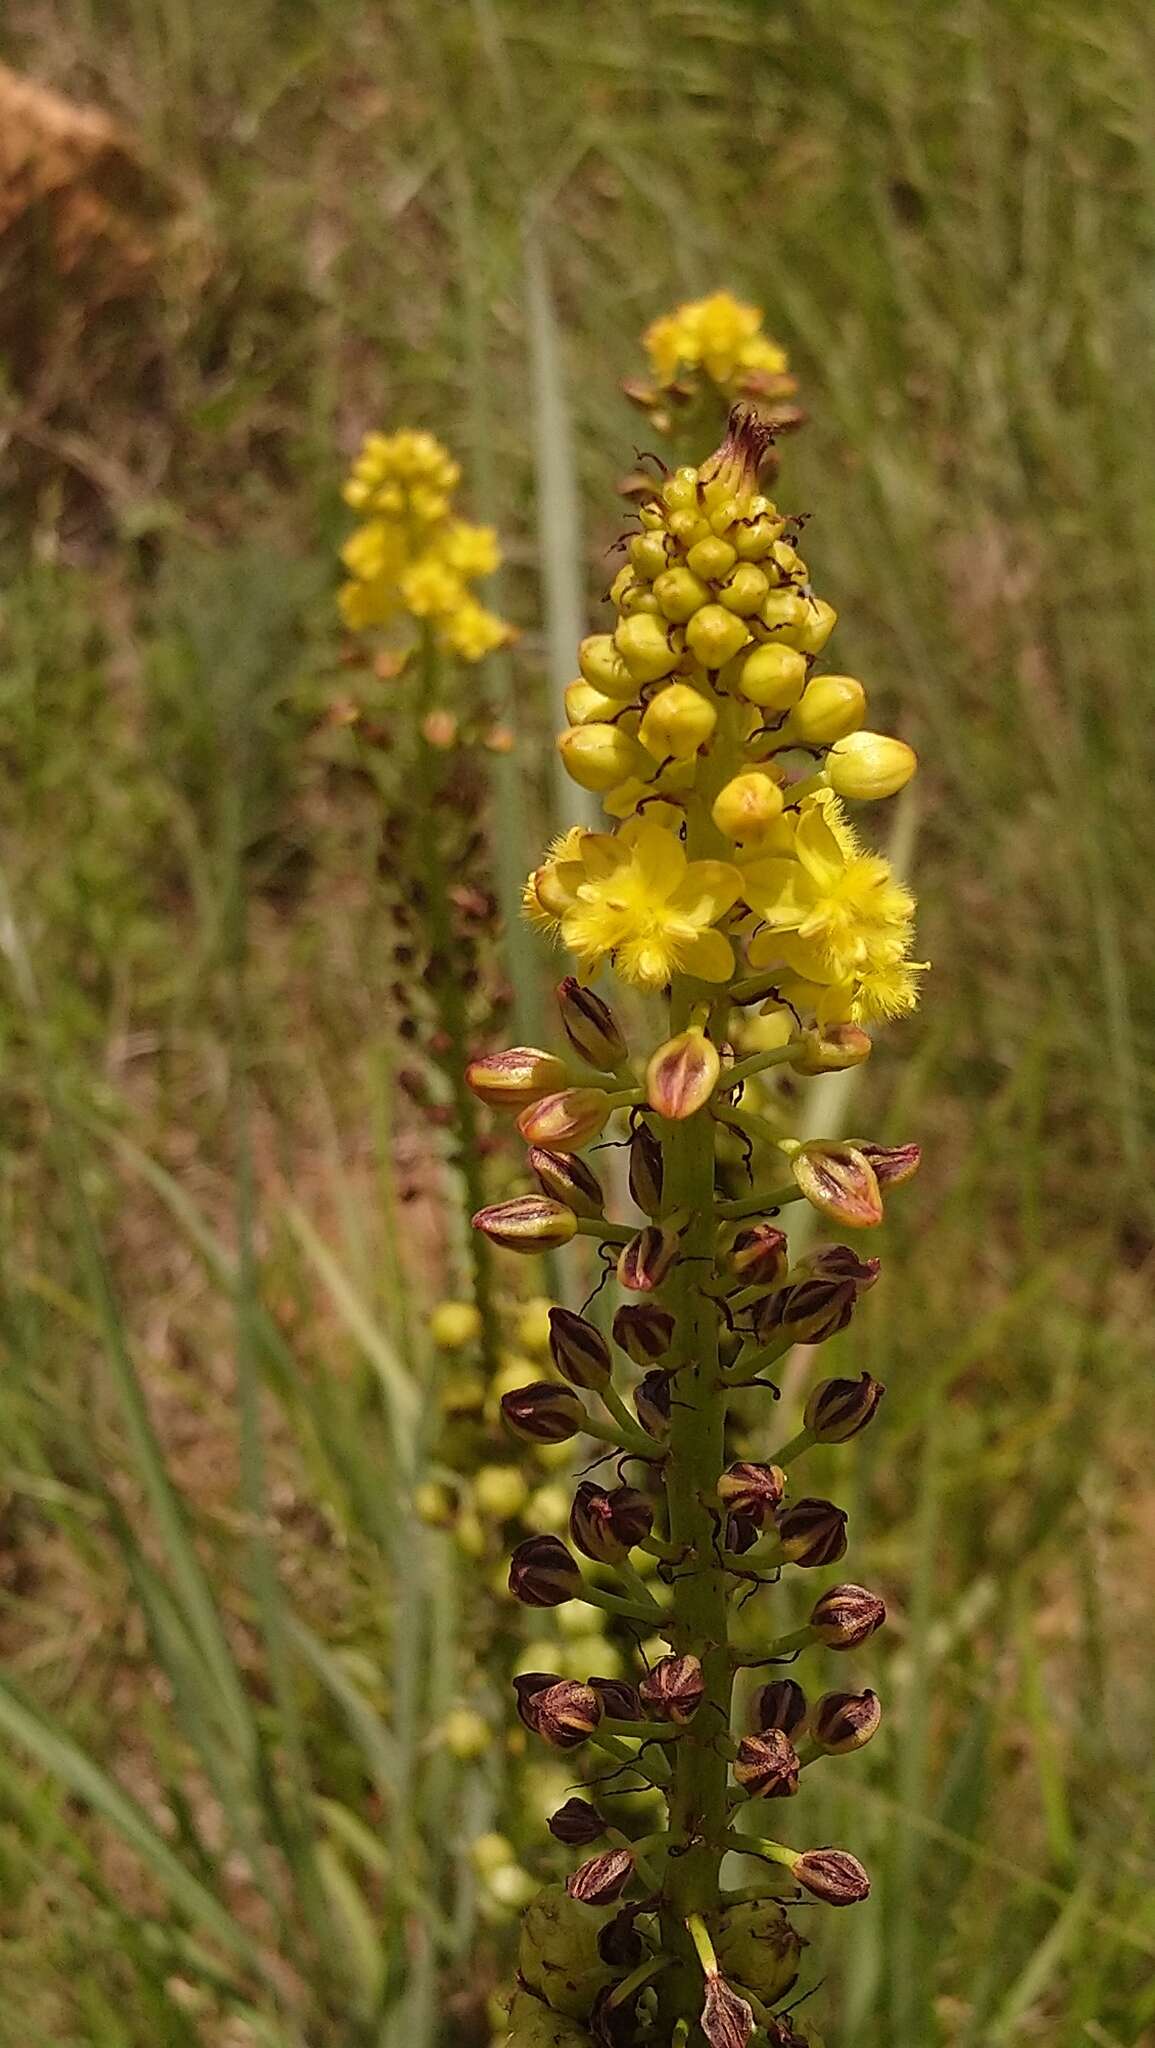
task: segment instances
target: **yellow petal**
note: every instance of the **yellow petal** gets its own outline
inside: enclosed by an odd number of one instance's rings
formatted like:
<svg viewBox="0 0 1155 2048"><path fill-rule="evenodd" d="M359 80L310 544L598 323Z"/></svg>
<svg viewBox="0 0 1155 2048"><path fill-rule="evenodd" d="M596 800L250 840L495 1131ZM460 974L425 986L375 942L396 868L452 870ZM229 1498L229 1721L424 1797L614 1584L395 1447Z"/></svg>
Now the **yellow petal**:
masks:
<svg viewBox="0 0 1155 2048"><path fill-rule="evenodd" d="M728 980L734 972L735 963L733 949L728 939L715 929L705 929L680 950L681 965L684 972L711 983L718 983Z"/></svg>
<svg viewBox="0 0 1155 2048"><path fill-rule="evenodd" d="M742 873L730 863L714 860L703 860L687 863L683 876L669 898L670 908L693 925L711 925L732 907L742 893L744 884Z"/></svg>

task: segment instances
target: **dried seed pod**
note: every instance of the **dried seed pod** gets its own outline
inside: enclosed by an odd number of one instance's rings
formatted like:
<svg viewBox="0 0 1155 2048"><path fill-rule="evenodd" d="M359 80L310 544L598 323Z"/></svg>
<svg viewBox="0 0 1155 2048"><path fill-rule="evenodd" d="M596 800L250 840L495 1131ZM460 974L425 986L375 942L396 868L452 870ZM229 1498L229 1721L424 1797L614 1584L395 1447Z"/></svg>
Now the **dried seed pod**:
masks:
<svg viewBox="0 0 1155 2048"><path fill-rule="evenodd" d="M542 1097L565 1086L567 1075L565 1063L554 1055L538 1048L518 1046L474 1060L467 1066L465 1076L468 1086L484 1102L493 1107L514 1110L524 1109Z"/></svg>
<svg viewBox="0 0 1155 2048"><path fill-rule="evenodd" d="M647 1225L623 1246L617 1262L617 1277L620 1284L626 1291L648 1293L660 1287L669 1274L678 1256L680 1239L676 1231L660 1225Z"/></svg>
<svg viewBox="0 0 1155 2048"><path fill-rule="evenodd" d="M837 1222L852 1228L873 1228L883 1221L883 1208L878 1182L871 1164L859 1150L849 1144L812 1142L800 1146L790 1159L791 1172L801 1192L814 1207Z"/></svg>
<svg viewBox="0 0 1155 2048"><path fill-rule="evenodd" d="M537 1729L535 1701L543 1694L562 1681L558 1673L530 1672L516 1675L513 1680L516 1697L516 1708L519 1718L524 1725L536 1733Z"/></svg>
<svg viewBox="0 0 1155 2048"><path fill-rule="evenodd" d="M815 1742L825 1753L835 1755L850 1753L866 1745L876 1733L881 1720L881 1706L877 1696L871 1689L860 1692L829 1692L816 1701L810 1721L810 1730Z"/></svg>
<svg viewBox="0 0 1155 2048"><path fill-rule="evenodd" d="M745 2048L754 2033L755 2025L753 2010L748 2001L743 1999L716 1970L706 1974L704 2002L699 2019L701 2030L710 2048Z"/></svg>
<svg viewBox="0 0 1155 2048"><path fill-rule="evenodd" d="M642 1961L646 1951L636 1926L638 1912L644 1909L644 1901L640 1904L626 1905L600 1929L597 1940L598 1952L603 1961L619 1970L630 1971Z"/></svg>
<svg viewBox="0 0 1155 2048"><path fill-rule="evenodd" d="M551 1747L565 1751L575 1748L587 1740L595 1731L602 1717L602 1703L593 1688L573 1680L562 1680L533 1697L533 1723L536 1733Z"/></svg>
<svg viewBox="0 0 1155 2048"><path fill-rule="evenodd" d="M615 1564L624 1560L632 1548L649 1534L653 1519L653 1505L639 1492L625 1485L609 1491L590 1481L582 1481L577 1488L570 1514L570 1536L576 1548L596 1563Z"/></svg>
<svg viewBox="0 0 1155 2048"><path fill-rule="evenodd" d="M627 1681L593 1675L587 1681L601 1701L604 1714L611 1719L621 1721L641 1721L645 1716L637 1689Z"/></svg>
<svg viewBox="0 0 1155 2048"><path fill-rule="evenodd" d="M883 1599L859 1585L843 1584L829 1589L819 1597L810 1613L810 1624L820 1640L832 1649L841 1650L854 1648L865 1642L886 1620L886 1610Z"/></svg>
<svg viewBox="0 0 1155 2048"><path fill-rule="evenodd" d="M629 1143L629 1163L628 1176L631 1198L646 1215L655 1216L660 1211L663 1195L664 1167L662 1145L644 1122L639 1120L634 1124Z"/></svg>
<svg viewBox="0 0 1155 2048"><path fill-rule="evenodd" d="M834 1848L820 1848L804 1852L791 1867L793 1877L815 1897L834 1906L844 1906L864 1901L870 1893L870 1879L862 1865L850 1854Z"/></svg>
<svg viewBox="0 0 1155 2048"><path fill-rule="evenodd" d="M672 1406L671 1374L660 1369L645 1374L634 1391L634 1406L643 1429L651 1436L660 1439L668 1433Z"/></svg>
<svg viewBox="0 0 1155 2048"><path fill-rule="evenodd" d="M605 1832L606 1824L593 1806L581 1798L574 1796L567 1799L548 1820L548 1829L555 1839L570 1847L585 1847L600 1839Z"/></svg>
<svg viewBox="0 0 1155 2048"><path fill-rule="evenodd" d="M509 1576L510 1591L522 1604L537 1607L559 1606L575 1597L582 1585L580 1568L559 1538L542 1533L526 1539L516 1547L511 1558Z"/></svg>
<svg viewBox="0 0 1155 2048"><path fill-rule="evenodd" d="M527 1195L484 1208L472 1217L472 1226L502 1248L521 1253L534 1253L560 1248L575 1235L576 1219L571 1209L547 1197Z"/></svg>
<svg viewBox="0 0 1155 2048"><path fill-rule="evenodd" d="M675 1324L673 1315L656 1303L625 1304L618 1308L613 1319L612 1332L614 1340L632 1361L639 1365L651 1365L668 1351L673 1338Z"/></svg>
<svg viewBox="0 0 1155 2048"><path fill-rule="evenodd" d="M755 1336L760 1344L767 1344L786 1336L794 1343L819 1344L837 1333L849 1323L856 1304L857 1292L853 1284L819 1277L790 1283L778 1289L756 1305L754 1313Z"/></svg>
<svg viewBox="0 0 1155 2048"><path fill-rule="evenodd" d="M528 1163L544 1195L567 1206L580 1218L597 1219L604 1216L605 1202L604 1192L597 1177L583 1160L575 1154L536 1146L529 1149Z"/></svg>
<svg viewBox="0 0 1155 2048"><path fill-rule="evenodd" d="M633 1855L626 1849L614 1848L582 1864L566 1881L566 1890L569 1896L583 1904L599 1906L611 1903L619 1898L633 1878L635 1867Z"/></svg>
<svg viewBox="0 0 1155 2048"><path fill-rule="evenodd" d="M915 1176L921 1164L921 1147L916 1143L890 1147L878 1145L869 1141L855 1141L855 1147L870 1164L880 1188L901 1186Z"/></svg>
<svg viewBox="0 0 1155 2048"><path fill-rule="evenodd" d="M503 1419L510 1432L522 1440L543 1443L557 1443L569 1440L584 1429L588 1420L584 1407L572 1389L542 1380L509 1391L501 1397L500 1406Z"/></svg>
<svg viewBox="0 0 1155 2048"><path fill-rule="evenodd" d="M648 1713L657 1718L667 1720L678 1726L686 1726L697 1711L705 1695L705 1684L701 1663L695 1655L668 1655L660 1659L640 1683L638 1689L641 1700Z"/></svg>
<svg viewBox="0 0 1155 2048"><path fill-rule="evenodd" d="M792 1738L804 1724L807 1717L807 1701L802 1687L790 1678L779 1678L766 1684L757 1691L751 1703L752 1720L755 1731L762 1734L775 1729Z"/></svg>
<svg viewBox="0 0 1155 2048"><path fill-rule="evenodd" d="M563 1378L574 1387L600 1392L609 1385L611 1377L611 1354L605 1339L593 1324L575 1312L555 1305L549 1309L549 1346L554 1365Z"/></svg>
<svg viewBox="0 0 1155 2048"><path fill-rule="evenodd" d="M723 1506L729 1513L751 1519L760 1530L767 1518L778 1508L786 1489L785 1475L778 1466L738 1460L721 1474L717 1484L717 1495Z"/></svg>
<svg viewBox="0 0 1155 2048"><path fill-rule="evenodd" d="M875 1256L863 1259L852 1246L844 1245L833 1245L820 1248L802 1259L793 1270L792 1278L818 1278L852 1282L858 1292L864 1292L875 1285L881 1269L881 1260Z"/></svg>
<svg viewBox="0 0 1155 2048"><path fill-rule="evenodd" d="M831 1501L815 1498L805 1498L780 1511L776 1525L785 1558L802 1568L818 1568L836 1562L845 1554L847 1546L846 1529L848 1516Z"/></svg>
<svg viewBox="0 0 1155 2048"><path fill-rule="evenodd" d="M761 1221L744 1227L737 1232L726 1258L726 1268L746 1285L776 1287L785 1279L788 1269L787 1234L769 1221Z"/></svg>
<svg viewBox="0 0 1155 2048"><path fill-rule="evenodd" d="M557 986L555 993L564 1032L579 1055L595 1068L613 1070L626 1060L627 1047L611 1010L602 999L572 976L566 976Z"/></svg>
<svg viewBox="0 0 1155 2048"><path fill-rule="evenodd" d="M788 1737L781 1729L774 1729L741 1738L733 1769L734 1780L752 1797L769 1799L793 1796L798 1790L800 1765L798 1757Z"/></svg>
<svg viewBox="0 0 1155 2048"><path fill-rule="evenodd" d="M759 1540L762 1533L761 1525L753 1516L742 1513L728 1515L725 1524L723 1548L731 1555L741 1555L752 1549Z"/></svg>
<svg viewBox="0 0 1155 2048"><path fill-rule="evenodd" d="M858 1380L829 1378L817 1384L808 1399L804 1413L804 1425L818 1443L833 1444L848 1441L869 1425L886 1390L865 1371Z"/></svg>

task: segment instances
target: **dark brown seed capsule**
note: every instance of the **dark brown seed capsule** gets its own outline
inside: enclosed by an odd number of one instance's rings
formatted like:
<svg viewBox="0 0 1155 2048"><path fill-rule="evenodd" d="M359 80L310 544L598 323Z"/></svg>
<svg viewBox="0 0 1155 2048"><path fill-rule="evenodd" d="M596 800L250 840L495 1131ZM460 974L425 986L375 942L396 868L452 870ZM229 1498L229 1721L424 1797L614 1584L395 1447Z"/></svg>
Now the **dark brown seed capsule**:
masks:
<svg viewBox="0 0 1155 2048"><path fill-rule="evenodd" d="M818 1383L811 1393L804 1412L804 1425L818 1443L833 1444L848 1441L868 1425L876 1412L885 1391L883 1385L864 1371L858 1380L831 1378Z"/></svg>
<svg viewBox="0 0 1155 2048"><path fill-rule="evenodd" d="M577 1154L556 1152L536 1145L528 1151L528 1163L545 1196L565 1204L578 1217L593 1219L604 1216L605 1203L604 1192L596 1176Z"/></svg>
<svg viewBox="0 0 1155 2048"><path fill-rule="evenodd" d="M854 1648L865 1642L886 1620L886 1609L882 1598L861 1586L846 1584L833 1587L821 1595L811 1611L810 1622L820 1640L829 1647L838 1650Z"/></svg>
<svg viewBox="0 0 1155 2048"><path fill-rule="evenodd" d="M619 1283L626 1291L648 1293L660 1287L669 1274L678 1256L680 1240L677 1232L660 1225L647 1225L623 1246L617 1262L617 1275Z"/></svg>
<svg viewBox="0 0 1155 2048"><path fill-rule="evenodd" d="M863 1258L852 1247L845 1245L835 1245L820 1248L799 1262L793 1276L800 1279L806 1277L851 1281L859 1292L867 1291L877 1282L881 1268L881 1260L875 1256Z"/></svg>
<svg viewBox="0 0 1155 2048"><path fill-rule="evenodd" d="M792 1679L782 1678L770 1682L759 1689L752 1700L752 1716L755 1730L761 1734L776 1729L790 1738L804 1725L807 1715L807 1701L802 1687Z"/></svg>
<svg viewBox="0 0 1155 2048"><path fill-rule="evenodd" d="M671 1374L660 1370L646 1373L634 1391L634 1404L640 1422L649 1435L659 1439L665 1436L668 1431L672 1407Z"/></svg>
<svg viewBox="0 0 1155 2048"><path fill-rule="evenodd" d="M788 1267L786 1234L770 1222L762 1221L745 1227L736 1234L726 1262L731 1272L748 1285L777 1286L785 1279Z"/></svg>
<svg viewBox="0 0 1155 2048"><path fill-rule="evenodd" d="M639 1696L648 1714L656 1718L667 1720L677 1726L686 1726L701 1705L705 1692L705 1684L700 1660L691 1654L662 1657L638 1686Z"/></svg>
<svg viewBox="0 0 1155 2048"><path fill-rule="evenodd" d="M567 1799L548 1821L549 1830L555 1839L571 1847L589 1846L604 1834L606 1824L591 1804L577 1796Z"/></svg>
<svg viewBox="0 0 1155 2048"><path fill-rule="evenodd" d="M844 1906L864 1901L870 1893L870 1879L862 1865L850 1854L834 1848L821 1848L804 1852L791 1867L792 1876L814 1896L833 1906Z"/></svg>
<svg viewBox="0 0 1155 2048"><path fill-rule="evenodd" d="M745 1514L733 1514L726 1518L723 1548L733 1555L744 1555L759 1541L762 1531L760 1523L752 1516Z"/></svg>
<svg viewBox="0 0 1155 2048"><path fill-rule="evenodd" d="M716 1971L706 1974L703 2006L699 2020L702 2033L710 2048L745 2048L755 2030L753 2008Z"/></svg>
<svg viewBox="0 0 1155 2048"><path fill-rule="evenodd" d="M515 1676L513 1683L516 1695L516 1705L518 1716L526 1726L537 1733L536 1711L536 1701L544 1693L561 1682L560 1675L555 1673L530 1672Z"/></svg>
<svg viewBox="0 0 1155 2048"><path fill-rule="evenodd" d="M883 1188L900 1186L915 1176L921 1164L921 1147L915 1143L888 1147L865 1141L855 1141L855 1147L868 1161L874 1172L879 1186Z"/></svg>
<svg viewBox="0 0 1155 2048"><path fill-rule="evenodd" d="M846 1529L848 1516L831 1501L805 1497L782 1511L777 1517L776 1528L786 1559L803 1568L817 1568L836 1562L845 1554L847 1546Z"/></svg>
<svg viewBox="0 0 1155 2048"><path fill-rule="evenodd" d="M542 1381L509 1391L501 1399L500 1407L506 1426L515 1436L530 1442L553 1443L564 1442L581 1432L588 1419L584 1408L573 1389Z"/></svg>
<svg viewBox="0 0 1155 2048"><path fill-rule="evenodd" d="M637 1915L645 1906L641 1904L626 1905L598 1931L597 1946L600 1959L612 1968L627 1971L632 1970L643 1960L646 1950L636 1927Z"/></svg>
<svg viewBox="0 0 1155 2048"><path fill-rule="evenodd" d="M740 1460L728 1467L719 1478L717 1486L718 1497L728 1512L752 1519L759 1528L776 1509L784 1496L786 1483L784 1472L776 1466Z"/></svg>
<svg viewBox="0 0 1155 2048"><path fill-rule="evenodd" d="M742 1738L733 1767L734 1780L752 1797L769 1799L792 1796L798 1791L799 1759L788 1737L780 1729L771 1729L762 1733Z"/></svg>
<svg viewBox="0 0 1155 2048"><path fill-rule="evenodd" d="M563 1751L576 1748L594 1733L602 1717L601 1701L593 1688L573 1680L563 1680L534 1696L533 1705L535 1732L552 1747Z"/></svg>
<svg viewBox="0 0 1155 2048"><path fill-rule="evenodd" d="M530 1537L517 1546L511 1558L509 1577L509 1589L522 1604L535 1607L551 1607L560 1605L573 1598L582 1588L581 1570L563 1543L555 1536L543 1534Z"/></svg>
<svg viewBox="0 0 1155 2048"><path fill-rule="evenodd" d="M673 1338L675 1324L673 1314L653 1302L621 1305L614 1316L612 1330L614 1340L634 1363L643 1366L651 1365L668 1351Z"/></svg>
<svg viewBox="0 0 1155 2048"><path fill-rule="evenodd" d="M588 1679L588 1683L600 1699L605 1716L613 1720L626 1721L638 1721L646 1718L637 1689L626 1681L593 1675Z"/></svg>
<svg viewBox="0 0 1155 2048"><path fill-rule="evenodd" d="M609 1491L589 1481L582 1481L576 1491L570 1515L570 1534L576 1548L594 1561L609 1564L619 1563L628 1556L629 1550L649 1536L653 1520L653 1506L638 1490L623 1486Z"/></svg>
<svg viewBox="0 0 1155 2048"><path fill-rule="evenodd" d="M626 1059L628 1049L611 1011L602 999L572 976L567 976L557 986L555 993L564 1032L577 1052L594 1068L613 1070Z"/></svg>
<svg viewBox="0 0 1155 2048"><path fill-rule="evenodd" d="M831 1692L824 1695L816 1702L811 1719L811 1732L815 1742L824 1752L834 1755L850 1753L866 1745L877 1731L881 1718L881 1706L877 1696L871 1689L860 1692Z"/></svg>
<svg viewBox="0 0 1155 2048"><path fill-rule="evenodd" d="M629 1144L629 1190L634 1203L647 1215L655 1216L661 1208L664 1172L663 1155L660 1143L645 1123L639 1122L632 1132Z"/></svg>
<svg viewBox="0 0 1155 2048"><path fill-rule="evenodd" d="M633 1877L635 1865L633 1855L626 1849L611 1849L581 1865L567 1880L566 1890L571 1897L582 1903L598 1906L611 1903L621 1896Z"/></svg>
<svg viewBox="0 0 1155 2048"><path fill-rule="evenodd" d="M549 1310L549 1347L554 1364L561 1375L571 1386L594 1391L604 1390L611 1378L611 1354L605 1339L595 1326L578 1313L556 1305Z"/></svg>
<svg viewBox="0 0 1155 2048"><path fill-rule="evenodd" d="M758 1343L769 1344L779 1337L787 1337L794 1343L819 1344L837 1333L849 1323L856 1303L856 1291L852 1283L816 1278L790 1283L778 1289L755 1306L754 1327Z"/></svg>

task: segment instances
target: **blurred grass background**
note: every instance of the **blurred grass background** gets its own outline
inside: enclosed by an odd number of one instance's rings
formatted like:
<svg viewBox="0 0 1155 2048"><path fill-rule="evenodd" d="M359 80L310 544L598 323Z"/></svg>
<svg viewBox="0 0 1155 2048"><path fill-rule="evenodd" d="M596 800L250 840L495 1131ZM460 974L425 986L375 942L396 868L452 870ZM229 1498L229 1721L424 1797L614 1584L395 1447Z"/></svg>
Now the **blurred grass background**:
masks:
<svg viewBox="0 0 1155 2048"><path fill-rule="evenodd" d="M854 1572L885 1587L894 1623L870 1654L889 1717L880 1741L807 1794L813 1839L846 1841L876 1873L871 1904L816 1935L835 2042L866 2048L1155 2041L1152 1275L1155 431L1155 31L1145 8L964 0L663 4L297 0L14 0L0 34L5 61L120 117L176 208L132 320L84 324L51 362L12 351L2 395L0 666L3 1203L0 1418L0 2043L24 2048L484 2041L483 1984L501 1969L502 1925L478 1924L467 1843L500 1812L500 1761L448 1759L432 1734L462 1685L454 1659L470 1567L411 1517L428 1450L424 1313L460 1250L438 1144L396 1101L397 1009L377 882L377 799L317 746L319 715L343 674L330 594L345 461L367 427L427 424L464 458L469 510L501 527L522 641L503 693L519 739L499 791L510 874L551 817L550 629L598 611L619 477L643 433L619 390L646 322L678 298L725 285L759 302L797 372L812 424L784 446L780 500L813 513L806 555L840 612L839 659L923 756L914 868L933 973L922 1014L881 1046L853 1115L878 1138L922 1140L929 1164L886 1228L888 1279L839 1351L888 1383L884 1423L815 1481L851 1491ZM581 582L565 571L576 520Z"/></svg>

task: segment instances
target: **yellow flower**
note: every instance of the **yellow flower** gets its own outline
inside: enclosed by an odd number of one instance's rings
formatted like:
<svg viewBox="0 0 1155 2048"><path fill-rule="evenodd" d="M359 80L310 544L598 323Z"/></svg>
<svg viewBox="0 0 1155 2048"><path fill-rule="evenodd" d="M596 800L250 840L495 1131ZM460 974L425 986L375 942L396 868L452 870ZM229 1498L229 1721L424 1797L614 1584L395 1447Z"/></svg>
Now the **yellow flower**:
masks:
<svg viewBox="0 0 1155 2048"><path fill-rule="evenodd" d="M444 620L444 636L450 647L466 661L476 662L514 637L514 629L505 621L482 606L472 596L467 595Z"/></svg>
<svg viewBox="0 0 1155 2048"><path fill-rule="evenodd" d="M766 926L751 943L748 955L754 967L784 957L782 937L790 934L823 969L818 979L844 982L890 967L903 957L911 932L915 904L909 891L895 880L888 862L880 856L862 852L835 803L803 799L791 857L776 856L746 865L743 897Z"/></svg>
<svg viewBox="0 0 1155 2048"><path fill-rule="evenodd" d="M732 908L743 888L739 870L718 860L688 861L680 839L665 826L644 821L628 823L616 836L586 833L578 844L582 874L572 905L561 913L563 939L588 969L609 955L622 978L649 989L663 989L675 973L687 973L711 982L725 981L735 969L731 942L713 926Z"/></svg>
<svg viewBox="0 0 1155 2048"><path fill-rule="evenodd" d="M531 924L553 939L560 935L562 912L576 901L576 889L584 877L584 871L579 858L580 846L586 828L574 826L551 842L542 865L528 876L522 892L523 913Z"/></svg>
<svg viewBox="0 0 1155 2048"><path fill-rule="evenodd" d="M703 369L715 383L725 388L737 385L743 372L781 376L787 369L787 355L762 332L762 311L722 290L706 298L687 303L655 321L643 335L643 343L660 386L674 384L681 369Z"/></svg>

